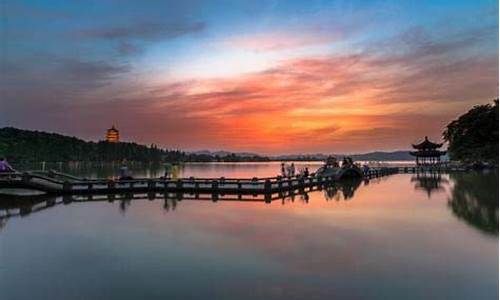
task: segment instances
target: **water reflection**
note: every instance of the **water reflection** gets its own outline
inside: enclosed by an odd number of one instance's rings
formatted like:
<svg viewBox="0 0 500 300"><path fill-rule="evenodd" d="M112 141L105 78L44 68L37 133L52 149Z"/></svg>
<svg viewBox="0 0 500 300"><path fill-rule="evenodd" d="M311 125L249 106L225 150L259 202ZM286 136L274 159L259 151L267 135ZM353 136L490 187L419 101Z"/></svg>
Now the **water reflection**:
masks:
<svg viewBox="0 0 500 300"><path fill-rule="evenodd" d="M490 192L498 186L476 173L470 181L466 174L441 174L443 192L432 192L430 198L415 187L410 174L400 174L364 182L352 181L311 191L307 188L287 195L275 195L269 204L263 196L213 195L144 193L69 197L31 197L22 202L2 198L0 213L4 227L0 232L2 243L2 269L6 275L0 282L3 299L166 299L462 299L498 299L498 237L493 234L486 235L471 227L477 225L457 218L451 205L463 205L462 201L477 198L478 205L467 204L462 210L470 210L486 201L496 201L497 194L484 196L481 191L470 191L470 185L481 185ZM30 281L30 290L24 287Z"/></svg>
<svg viewBox="0 0 500 300"><path fill-rule="evenodd" d="M469 173L452 173L450 176L454 183L448 203L454 215L476 228L486 233L498 235L498 210L499 206L498 179L499 181L498 173L494 172L480 174L471 172Z"/></svg>
<svg viewBox="0 0 500 300"><path fill-rule="evenodd" d="M430 200L432 193L437 192L442 192L445 190L443 185L449 184L449 181L445 178L443 178L441 172L425 172L421 173L418 173L411 178L411 182L415 183L415 189L424 191Z"/></svg>
<svg viewBox="0 0 500 300"><path fill-rule="evenodd" d="M353 179L340 182L319 186L268 195L235 195L201 194L163 193L135 193L96 195L67 195L59 197L49 195L25 196L2 196L2 201L0 203L0 229L6 225L8 219L14 217L24 217L53 207L57 205L68 205L72 203L91 202L95 202L102 201L112 203L117 202L119 210L123 215L132 205L133 200L162 200L164 212L174 211L180 202L184 200L213 201L213 202L222 201L259 202L269 203L276 200L281 200L282 205L288 202L294 202L298 199L304 203L309 203L309 193L322 190L326 201L334 200L338 201L343 200L349 200L353 198L362 181L359 179Z"/></svg>
<svg viewBox="0 0 500 300"><path fill-rule="evenodd" d="M220 163L183 163L175 167L174 177L182 177L186 178L192 176L199 178L217 178L222 176L240 178L265 177L276 176L280 174L280 168L281 162L277 161L275 162ZM122 163L84 163L74 162L72 163L35 163L16 165L15 167L20 170L53 170L79 177L90 178L106 178L112 176L118 176ZM136 177L158 178L164 175L165 169L165 165L160 163L147 163L127 162L127 166L130 174ZM295 162L296 169L302 169L307 167L311 170L315 170L322 166L324 162L312 161Z"/></svg>
<svg viewBox="0 0 500 300"><path fill-rule="evenodd" d="M213 201L270 202L279 199L283 205L297 201L308 204L311 192L320 191L326 201L347 201L354 198L357 189L361 186L362 180L358 179L353 179L338 183L270 195L213 195L166 193L123 194L70 196L56 197L48 195L31 196L27 197L3 196L0 205L0 229L4 227L9 219L13 217L23 217L60 205L68 205L74 202L90 202L103 201L111 203L118 203L119 211L124 215L131 206L134 200L158 200L163 201L163 208L165 212L175 211L180 202L184 200ZM498 173L454 173L450 174L432 173L419 173L410 177L415 189L424 191L429 199L432 199L434 193L445 192L448 185L450 189L450 194L448 200L448 206L456 217L465 221L470 225L484 232L492 234L498 234ZM364 185L381 183L380 179L369 181L364 181Z"/></svg>
<svg viewBox="0 0 500 300"><path fill-rule="evenodd" d="M354 193L359 187L362 181L363 180L354 178L352 179L343 181L342 184L336 184L326 187L324 191L324 196L327 201L334 200L338 201L343 199L344 200L348 200L354 197Z"/></svg>

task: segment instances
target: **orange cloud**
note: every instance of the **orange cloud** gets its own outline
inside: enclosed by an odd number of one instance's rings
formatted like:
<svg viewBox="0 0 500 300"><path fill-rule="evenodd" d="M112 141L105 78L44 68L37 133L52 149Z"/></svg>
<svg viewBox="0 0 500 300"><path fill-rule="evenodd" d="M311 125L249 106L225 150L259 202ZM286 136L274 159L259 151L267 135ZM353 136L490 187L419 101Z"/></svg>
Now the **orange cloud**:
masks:
<svg viewBox="0 0 500 300"><path fill-rule="evenodd" d="M148 95L126 100L118 98L113 105L100 104L99 114L109 109L110 114L119 115L121 124L134 140L187 149L228 149L236 151L255 151L264 153L331 152L360 152L374 150L406 149L410 143L425 135L438 139L446 123L474 103L490 101L497 94L498 57L469 58L422 65L422 57L403 56L383 57L367 53L354 55L336 55L288 60L268 70L226 78L195 79L153 87Z"/></svg>

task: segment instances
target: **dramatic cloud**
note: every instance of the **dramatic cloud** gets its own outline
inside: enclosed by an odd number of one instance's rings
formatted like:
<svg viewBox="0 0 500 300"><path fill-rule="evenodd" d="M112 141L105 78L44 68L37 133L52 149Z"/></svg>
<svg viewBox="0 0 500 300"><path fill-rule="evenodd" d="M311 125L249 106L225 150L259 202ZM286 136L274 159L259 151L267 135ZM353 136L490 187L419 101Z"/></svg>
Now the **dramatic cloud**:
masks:
<svg viewBox="0 0 500 300"><path fill-rule="evenodd" d="M92 62L72 61L68 61L62 65L61 71L69 76L69 79L76 80L86 83L87 82L99 82L111 79L116 75L122 73L126 72L130 69L128 67L119 65L115 65L104 62Z"/></svg>
<svg viewBox="0 0 500 300"><path fill-rule="evenodd" d="M267 153L332 152L355 152L403 149L427 135L439 140L445 124L473 105L488 102L498 96L498 16L484 13L484 6L455 14L450 11L436 12L433 19L423 14L407 25L399 13L415 14L408 8L398 10L400 4L394 3L385 10L374 8L315 7L307 12L273 11L283 7L265 6L272 11L270 17L257 6L245 7L253 16L230 11L223 14L209 9L203 13L183 9L179 17L162 18L161 9L149 10L150 21L129 12L122 17L114 15L108 20L89 22L87 18L62 30L51 27L47 47L38 47L39 35L31 45L18 40L9 41L0 76L1 108L0 124L49 130L95 139L101 138L103 130L113 122L121 129L124 139L182 149L221 149ZM468 21L463 21L463 14L474 14ZM233 67L229 76L220 70ZM399 12L395 16L390 8ZM317 13L326 10L329 14Z"/></svg>
<svg viewBox="0 0 500 300"><path fill-rule="evenodd" d="M207 25L203 22L175 22L166 24L152 23L143 23L124 26L119 26L108 28L103 28L83 30L78 33L79 36L87 38L99 38L115 40L116 39L150 40L166 39L170 39L187 34L204 30Z"/></svg>

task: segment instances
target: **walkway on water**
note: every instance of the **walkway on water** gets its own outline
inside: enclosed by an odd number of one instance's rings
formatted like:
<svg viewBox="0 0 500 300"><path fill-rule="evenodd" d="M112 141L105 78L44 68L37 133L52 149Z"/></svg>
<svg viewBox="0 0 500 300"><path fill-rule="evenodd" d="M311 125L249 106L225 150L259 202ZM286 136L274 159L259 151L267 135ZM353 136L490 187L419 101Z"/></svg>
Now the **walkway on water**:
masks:
<svg viewBox="0 0 500 300"><path fill-rule="evenodd" d="M143 178L128 180L87 179L53 171L31 171L20 173L0 174L0 188L18 188L38 190L49 194L66 195L99 194L140 193L154 192L175 193L221 195L268 195L302 189L325 185L344 180L344 176L350 169L346 169L335 176L310 176L251 178L193 178L195 177L177 179ZM400 172L400 168L375 168L362 175L366 179L385 176Z"/></svg>

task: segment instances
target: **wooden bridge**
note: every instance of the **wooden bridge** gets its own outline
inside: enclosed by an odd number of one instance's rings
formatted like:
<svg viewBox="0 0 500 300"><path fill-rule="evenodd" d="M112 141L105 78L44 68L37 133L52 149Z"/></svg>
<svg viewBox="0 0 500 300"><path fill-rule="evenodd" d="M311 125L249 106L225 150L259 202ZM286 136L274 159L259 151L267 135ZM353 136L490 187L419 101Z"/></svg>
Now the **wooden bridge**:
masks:
<svg viewBox="0 0 500 300"><path fill-rule="evenodd" d="M0 188L18 188L42 191L48 194L67 195L138 193L156 192L189 194L232 195L268 195L289 191L315 187L343 180L342 174L348 173L349 169L334 176L318 176L314 174L310 176L251 178L196 178L192 177L177 179L147 178L140 178L129 180L95 179L87 179L53 171L31 171L20 173L0 174ZM399 168L376 168L361 175L366 179L394 174L399 172Z"/></svg>
<svg viewBox="0 0 500 300"><path fill-rule="evenodd" d="M355 191L362 183L361 177L350 180L343 180L330 183L332 184L311 186L309 188L301 190L289 190L273 194L247 195L239 194L235 195L201 194L185 194L181 193L160 191L161 192L151 191L143 193L99 194L65 194L61 195L47 194L31 194L23 196L5 195L0 195L0 232L10 218L23 217L58 206L75 205L91 202L100 202L115 203L119 204L119 208L124 214L134 200L145 200L149 201L163 200L163 209L166 211L174 211L181 202L193 200L195 201L228 202L261 202L270 203L274 201L280 200L282 205L292 202L299 201L309 203L309 193L315 191L324 191L325 201L339 201L339 193L344 200L348 200L353 197Z"/></svg>

